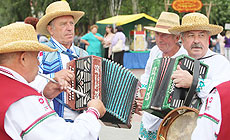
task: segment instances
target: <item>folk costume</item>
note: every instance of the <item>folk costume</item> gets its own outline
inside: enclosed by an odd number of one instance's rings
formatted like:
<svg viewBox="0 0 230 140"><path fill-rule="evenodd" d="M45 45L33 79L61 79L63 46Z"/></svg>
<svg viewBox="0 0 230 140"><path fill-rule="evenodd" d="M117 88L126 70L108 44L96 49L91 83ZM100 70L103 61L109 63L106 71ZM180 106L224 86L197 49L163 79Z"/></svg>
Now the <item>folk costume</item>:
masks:
<svg viewBox="0 0 230 140"><path fill-rule="evenodd" d="M5 62L1 62L0 71L0 132L0 140L12 140L10 139L18 140L22 139L25 140L39 140L60 139L64 140L66 139L89 140L96 140L99 134L100 128L100 124L97 119L99 118L98 114L98 110L94 109L95 110L89 109L87 112L80 115L74 121L74 123L65 122L63 118L59 117L55 111L51 108L46 98L44 97L33 88L29 86L29 84L25 78L20 74L22 70L20 70L21 64L15 64L19 66L13 66ZM17 52L37 52L42 51L53 52L57 50L51 48L43 44L38 43L36 33L32 25L28 24L20 23L14 23L7 26L0 28L0 37L3 38L0 43L0 55L5 54ZM26 79L34 78L33 75L29 78ZM34 64L33 69L36 70ZM28 61L26 64L29 65Z"/></svg>
<svg viewBox="0 0 230 140"><path fill-rule="evenodd" d="M155 140L157 135L157 131L159 127L162 120L158 117L147 112L144 112L142 118L139 135L139 139L140 138L144 140ZM145 68L145 72L141 77L142 90L147 88L148 81L150 74L153 62L155 59L163 57L163 52L159 49L157 45L151 49L149 58L147 62L147 64ZM187 54L187 51L181 46L177 53L173 56L171 57L174 58L178 56L183 54Z"/></svg>
<svg viewBox="0 0 230 140"><path fill-rule="evenodd" d="M157 131L159 127L162 120L162 119L147 112L144 112L142 118L139 134L139 139L144 140L155 140L157 135ZM170 34L170 32L168 32L168 28L181 24L179 22L179 16L176 14L168 12L162 12L155 27L145 27L145 29L157 32L168 34ZM145 69L145 73L141 76L141 79L142 89L146 89L147 87L148 82L152 66L153 62L155 59L163 57L163 53L159 48L157 45L151 49L149 58L146 65ZM187 54L187 52L181 45L177 53L173 56L171 57L176 57L183 54Z"/></svg>
<svg viewBox="0 0 230 140"><path fill-rule="evenodd" d="M198 95L202 100L203 103L206 99L209 93L213 88L221 83L229 80L230 78L230 73L228 72L230 68L230 64L228 60L223 56L212 51L208 49L206 53L203 57L198 59L200 61L209 66L208 73L206 79L199 79L196 91L197 91ZM209 31L211 35L214 35L219 33L222 31L222 27L216 25L212 25L208 23L208 19L204 16L200 14L196 13L191 13L190 16L184 16L182 19L182 26L178 25L171 28L169 30L170 33L177 34L191 30L202 30ZM201 25L200 21L201 22L203 23Z"/></svg>
<svg viewBox="0 0 230 140"><path fill-rule="evenodd" d="M65 122L62 118L58 117L57 113L51 108L46 98L44 97L34 89L29 86L27 82L24 78L14 71L5 67L0 66L0 78L1 88L0 86L1 94L1 120L0 125L1 127L0 132L1 134L0 139L3 140L13 139L17 140L22 139L26 140L28 139L37 140L60 139L65 140L65 139L88 140L96 140L99 134L100 128L101 126L95 115L91 113L83 113L76 118L73 123L69 123Z"/></svg>
<svg viewBox="0 0 230 140"><path fill-rule="evenodd" d="M193 133L192 139L202 139L202 140L207 138L207 140L215 139L214 133L218 134L219 134L219 114L220 116L218 105L218 99L213 100L213 98L218 98L215 89L212 93L211 97L207 98L210 92L213 88L217 86L217 90L219 91L218 85L221 83L228 81L230 78L229 70L230 68L230 64L228 60L223 56L219 54L215 53L208 49L204 57L197 59L200 61L208 65L209 67L207 77L205 80L199 79L197 91L198 95L202 100L203 103L205 102L207 103L203 104L200 112L200 115L201 119L198 119L197 124L197 128L195 128L194 135ZM210 36L218 34L223 31L223 27L217 25L209 24L209 20L208 19L205 15L198 13L189 13L182 18L182 25L171 28L169 31L174 34L179 34L188 31L199 30L208 32ZM212 121L216 123L211 125L206 121L209 119L214 119ZM209 126L209 128L207 127L209 129L200 129L201 124L202 125ZM213 118L212 117L213 113L217 115ZM210 126L215 129L210 130ZM226 102L224 100L223 104L224 106ZM225 125L224 124L225 131L227 130ZM220 137L222 138L220 139L228 139L226 138ZM227 95L226 97L228 99L229 99ZM212 131L213 133L208 133ZM209 108L213 108L214 109L209 109ZM207 120L204 119L205 117ZM224 109L226 109L225 106ZM222 89L224 88L219 88Z"/></svg>
<svg viewBox="0 0 230 140"><path fill-rule="evenodd" d="M56 52L42 52L39 54L40 68L40 72L44 74L49 74L48 76L53 79L55 73L63 69L66 69L66 64L72 60L81 57L87 56L88 54L87 52L82 49L73 45L75 44L73 42L72 45L69 50L66 48L51 36L51 39L46 43L45 44L52 48L59 50ZM41 18L37 24L37 31L42 34L49 35L51 35L50 34L47 29L48 24L55 18L66 15L70 15L73 16L74 22L75 25L79 19L84 15L84 12L78 11L71 11L69 4L65 1L59 1L51 4L46 8L46 14ZM79 114L79 112L70 110L66 105L65 102L66 97L66 93L62 92L54 99L53 100L54 105L54 109L58 114L61 118L62 117L68 121L73 122L73 121ZM32 86L36 88L37 90L42 92L44 88L48 81L46 79L37 76L34 82L32 82Z"/></svg>
<svg viewBox="0 0 230 140"><path fill-rule="evenodd" d="M230 139L230 133L228 132L229 128L229 124L228 120L230 113L229 103L230 99L229 91L230 87L230 82L228 81L219 85L215 88L212 91L209 95L202 107L199 113L199 116L197 122L197 126L193 132L192 136L192 140L202 139L203 140L223 140Z"/></svg>
<svg viewBox="0 0 230 140"><path fill-rule="evenodd" d="M88 55L87 52L80 48L75 46L72 44L71 48L67 49L53 38L51 37L50 41L46 43L45 44L51 48L55 49L59 49L58 50L57 52L40 52L39 56L40 66L40 73L47 74L49 74L50 78L54 78L54 73L66 68L66 64L70 61L74 59L79 57L83 57ZM59 116L64 118L68 121L73 121L79 114L78 112L70 110L65 104L66 94L67 93L61 92L57 97L53 99L54 106L54 110L58 113ZM37 76L35 81L32 82L31 85L40 91L42 91L47 83L48 81L45 79L39 76ZM66 114L63 113L66 112Z"/></svg>

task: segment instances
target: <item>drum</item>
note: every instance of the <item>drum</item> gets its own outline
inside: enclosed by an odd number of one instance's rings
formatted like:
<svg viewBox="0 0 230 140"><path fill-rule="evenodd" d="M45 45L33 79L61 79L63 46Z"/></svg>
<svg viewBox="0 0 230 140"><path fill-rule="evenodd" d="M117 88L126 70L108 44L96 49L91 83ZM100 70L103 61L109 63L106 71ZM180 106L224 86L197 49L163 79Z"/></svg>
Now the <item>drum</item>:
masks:
<svg viewBox="0 0 230 140"><path fill-rule="evenodd" d="M192 108L184 106L183 106L173 110L166 115L160 125L157 135L157 140L190 140L191 138L192 133L196 126L198 116L199 112L197 109Z"/></svg>

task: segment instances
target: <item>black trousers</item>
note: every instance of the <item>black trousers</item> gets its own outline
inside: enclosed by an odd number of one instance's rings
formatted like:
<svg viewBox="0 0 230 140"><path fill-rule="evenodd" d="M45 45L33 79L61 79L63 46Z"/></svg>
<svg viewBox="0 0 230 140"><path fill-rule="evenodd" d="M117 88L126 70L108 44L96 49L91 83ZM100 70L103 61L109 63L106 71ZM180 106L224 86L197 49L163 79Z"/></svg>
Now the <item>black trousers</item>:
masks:
<svg viewBox="0 0 230 140"><path fill-rule="evenodd" d="M104 51L104 58L110 59L108 58L109 48L105 48Z"/></svg>
<svg viewBox="0 0 230 140"><path fill-rule="evenodd" d="M124 53L126 51L122 51L120 52L114 53L114 61L122 65L123 65L123 61Z"/></svg>

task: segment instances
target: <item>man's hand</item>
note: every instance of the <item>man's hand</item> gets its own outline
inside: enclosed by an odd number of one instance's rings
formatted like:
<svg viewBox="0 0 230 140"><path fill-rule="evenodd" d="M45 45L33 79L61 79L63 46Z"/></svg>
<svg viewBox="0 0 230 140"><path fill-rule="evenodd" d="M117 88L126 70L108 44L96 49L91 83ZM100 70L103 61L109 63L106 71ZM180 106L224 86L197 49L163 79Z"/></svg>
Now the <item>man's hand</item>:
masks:
<svg viewBox="0 0 230 140"><path fill-rule="evenodd" d="M56 73L55 74L54 80L58 82L56 83L50 81L46 86L43 91L44 96L49 99L52 99L59 95L62 91L64 91L68 92L67 90L67 86L70 86L72 80L73 81L75 77L75 76L73 72L69 70L65 69L62 70Z"/></svg>
<svg viewBox="0 0 230 140"><path fill-rule="evenodd" d="M100 118L103 117L106 111L105 107L101 100L97 99L93 99L89 101L87 106L90 107L95 107L93 108L97 109L100 114Z"/></svg>
<svg viewBox="0 0 230 140"><path fill-rule="evenodd" d="M190 88L192 84L193 78L193 77L188 71L184 70L181 69L179 65L177 66L177 70L173 72L172 76L171 77L173 81L173 82L177 88Z"/></svg>
<svg viewBox="0 0 230 140"><path fill-rule="evenodd" d="M142 107L145 94L146 90L147 89L142 89L140 90L141 96L141 97L136 98L136 102L137 106L135 110L135 113L139 114L137 115L142 115L142 111L141 113L142 109Z"/></svg>

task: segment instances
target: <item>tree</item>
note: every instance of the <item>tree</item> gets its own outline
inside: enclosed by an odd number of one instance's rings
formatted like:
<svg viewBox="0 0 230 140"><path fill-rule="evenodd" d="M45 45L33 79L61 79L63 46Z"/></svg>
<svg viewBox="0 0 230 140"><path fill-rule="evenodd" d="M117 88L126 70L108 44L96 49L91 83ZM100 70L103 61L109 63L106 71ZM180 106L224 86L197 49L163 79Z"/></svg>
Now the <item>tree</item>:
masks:
<svg viewBox="0 0 230 140"><path fill-rule="evenodd" d="M132 0L132 6L133 4L132 9L134 14L137 14L138 12L138 0Z"/></svg>
<svg viewBox="0 0 230 140"><path fill-rule="evenodd" d="M3 0L5 1L0 1L0 26L3 26L13 22L20 21L24 21L24 20L27 16L31 15L30 0Z"/></svg>
<svg viewBox="0 0 230 140"><path fill-rule="evenodd" d="M122 0L111 0L110 5L110 12L111 16L115 16L119 14L120 8L121 8Z"/></svg>
<svg viewBox="0 0 230 140"><path fill-rule="evenodd" d="M67 0L69 3L72 10L83 11L86 13L77 24L81 29L81 32L87 32L88 26L96 23L96 21L117 15L125 15L137 13L145 13L155 18L158 18L161 12L165 11L164 0L106 0ZM55 0L2 0L0 3L0 27L7 24L18 21L22 21L28 16L34 16L40 18L45 12L46 7ZM224 26L225 23L230 23L230 0L202 0L203 4L212 2L213 6L212 6L209 18L210 18L210 23L217 24ZM168 11L174 12L180 15L180 18L187 13L178 13L177 11L173 10L171 6L169 6ZM200 12L206 15L206 9L204 5L199 12ZM174 0L169 0L170 4Z"/></svg>

